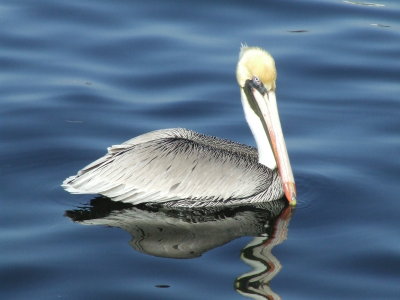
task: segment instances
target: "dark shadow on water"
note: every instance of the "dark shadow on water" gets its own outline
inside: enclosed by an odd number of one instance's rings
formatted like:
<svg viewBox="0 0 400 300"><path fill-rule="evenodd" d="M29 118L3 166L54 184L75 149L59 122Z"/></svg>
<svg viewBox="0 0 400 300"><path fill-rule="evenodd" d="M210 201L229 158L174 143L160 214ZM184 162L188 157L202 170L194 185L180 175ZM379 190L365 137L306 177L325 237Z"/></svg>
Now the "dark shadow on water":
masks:
<svg viewBox="0 0 400 300"><path fill-rule="evenodd" d="M286 201L282 200L250 206L241 206L225 208L205 208L175 209L145 205L136 206L112 201L104 197L98 197L93 199L87 207L66 211L65 215L77 223L85 225L102 225L118 227L130 233L132 237L130 244L137 251L154 256L170 258L195 258L212 249L220 246L240 237L251 236L255 238L241 250L241 259L254 269L250 272L239 276L235 281L235 288L240 294L257 299L281 299L269 287L269 283L280 270L281 266L278 259L271 254L272 248L286 239L288 226L292 213L292 209L286 206Z"/></svg>

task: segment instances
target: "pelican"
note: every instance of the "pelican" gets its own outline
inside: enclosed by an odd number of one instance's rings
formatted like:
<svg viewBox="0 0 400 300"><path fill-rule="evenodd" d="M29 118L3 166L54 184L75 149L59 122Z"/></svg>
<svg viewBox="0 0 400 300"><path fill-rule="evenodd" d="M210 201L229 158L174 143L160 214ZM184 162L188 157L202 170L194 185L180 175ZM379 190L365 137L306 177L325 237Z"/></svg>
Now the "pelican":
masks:
<svg viewBox="0 0 400 300"><path fill-rule="evenodd" d="M246 118L256 142L257 148L202 134L182 128L156 130L131 139L119 145L114 145L108 148L108 153L80 170L77 174L66 179L62 185L68 192L80 194L101 194L115 201L127 202L134 205L142 203L153 203L176 207L198 207L252 204L277 200L285 195L290 205L296 205L296 188L278 113L275 90L277 74L274 60L268 52L258 47L242 46L240 52L236 70L237 81L240 88L241 100Z"/></svg>

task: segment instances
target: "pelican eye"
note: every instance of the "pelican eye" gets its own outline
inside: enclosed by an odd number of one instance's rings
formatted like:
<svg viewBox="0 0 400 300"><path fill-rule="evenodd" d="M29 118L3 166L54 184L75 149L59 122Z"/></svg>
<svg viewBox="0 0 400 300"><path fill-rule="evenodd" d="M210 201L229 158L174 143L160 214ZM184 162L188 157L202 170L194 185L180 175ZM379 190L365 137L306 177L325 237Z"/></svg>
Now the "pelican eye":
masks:
<svg viewBox="0 0 400 300"><path fill-rule="evenodd" d="M253 76L252 80L255 85L257 86L261 86L262 84L260 80L257 76Z"/></svg>
<svg viewBox="0 0 400 300"><path fill-rule="evenodd" d="M268 94L268 90L266 89L264 85L261 81L257 76L253 76L251 83L253 84L253 88L254 88L260 92L262 96L263 95Z"/></svg>

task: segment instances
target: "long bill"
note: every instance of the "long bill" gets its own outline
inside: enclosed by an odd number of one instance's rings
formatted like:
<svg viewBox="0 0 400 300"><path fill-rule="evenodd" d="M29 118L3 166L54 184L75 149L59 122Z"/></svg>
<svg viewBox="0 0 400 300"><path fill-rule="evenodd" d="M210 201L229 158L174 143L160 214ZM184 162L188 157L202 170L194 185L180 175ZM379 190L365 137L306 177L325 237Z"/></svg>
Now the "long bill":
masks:
<svg viewBox="0 0 400 300"><path fill-rule="evenodd" d="M267 92L263 95L257 90L253 88L253 95L257 103L267 128L269 138L274 155L277 164L278 170L282 180L284 193L289 202L292 206L296 205L296 188L292 170L282 130L277 106L275 92L271 91Z"/></svg>

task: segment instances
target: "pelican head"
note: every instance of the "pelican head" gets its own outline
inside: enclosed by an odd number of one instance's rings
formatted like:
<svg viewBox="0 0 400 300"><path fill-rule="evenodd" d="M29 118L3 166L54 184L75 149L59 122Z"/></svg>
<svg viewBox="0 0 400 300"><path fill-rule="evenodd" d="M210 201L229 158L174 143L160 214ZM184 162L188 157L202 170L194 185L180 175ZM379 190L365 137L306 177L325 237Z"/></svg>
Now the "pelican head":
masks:
<svg viewBox="0 0 400 300"><path fill-rule="evenodd" d="M293 175L281 126L277 107L275 91L277 74L274 59L270 54L261 48L242 46L239 57L236 73L237 80L241 90L241 98L247 122L248 122L256 141L259 155L259 162L265 165L271 169L277 168L281 178L285 195L288 200L290 205L296 205L296 189Z"/></svg>

